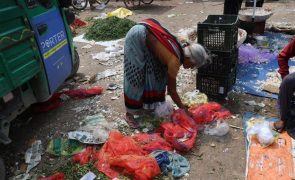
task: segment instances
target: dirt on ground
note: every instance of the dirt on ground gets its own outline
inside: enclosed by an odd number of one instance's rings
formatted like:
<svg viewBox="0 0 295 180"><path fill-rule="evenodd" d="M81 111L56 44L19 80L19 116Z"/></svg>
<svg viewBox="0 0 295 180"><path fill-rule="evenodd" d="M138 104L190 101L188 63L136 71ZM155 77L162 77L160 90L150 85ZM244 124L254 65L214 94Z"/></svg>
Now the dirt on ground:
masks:
<svg viewBox="0 0 295 180"><path fill-rule="evenodd" d="M98 45L94 45L90 48L81 48L88 44L75 42L81 61L80 67L76 77L67 81L62 88L86 88L96 86L100 86L105 89L102 95L84 99L71 100L67 100L63 106L46 113L34 113L34 108L30 109L26 112L14 122L11 128L10 136L14 142L6 146L1 146L1 156L5 159L7 172L9 176L13 176L19 166L24 163L24 154L33 140L41 140L45 148L53 137L64 137L68 131L75 130L79 127L80 123L86 116L101 113L105 115L106 119L110 122L117 122L124 119L125 115L125 110L122 85L123 87L123 55L117 58L109 65L103 65L100 61L92 59L92 55L104 51L104 47ZM226 136L220 137L209 136L199 132L196 143L192 151L183 155L190 161L190 170L188 175L181 179L201 180L206 179L214 180L245 179L246 156L245 141L243 130L232 127ZM150 5L145 5L136 10L133 10L134 14L128 18L137 22L143 19L150 18L155 18L172 32L175 33L181 29L196 26L198 22L203 21L209 14L223 14L223 0L168 0L166 1L155 1ZM247 111L277 117L276 101L271 99L263 98L234 92L229 94L225 101L218 101L231 111L235 116L229 119L227 123L238 127L242 127L242 114ZM295 15L295 1L289 0L281 0L279 1L268 1L263 5L270 8L274 11L274 15L267 22L289 22L294 23ZM69 157L54 157L45 153L42 157L42 161L32 172L39 175L50 173L65 165L70 159ZM196 81L195 72L187 71L182 69L180 77L178 77L178 89L180 94L196 89ZM110 1L106 8L102 10L96 10L90 11L89 7L76 15L81 19L86 20L91 17L100 16L101 13L108 12L125 5L121 2ZM91 84L87 80L99 72L106 70L109 69L116 71L117 75L97 81ZM257 102L262 102L267 106L263 108L245 105L244 100L254 100ZM125 131L127 135L137 132L129 128L123 124L120 130ZM119 88L113 91L106 90L110 83L118 84ZM79 35L85 32L85 28L76 31Z"/></svg>

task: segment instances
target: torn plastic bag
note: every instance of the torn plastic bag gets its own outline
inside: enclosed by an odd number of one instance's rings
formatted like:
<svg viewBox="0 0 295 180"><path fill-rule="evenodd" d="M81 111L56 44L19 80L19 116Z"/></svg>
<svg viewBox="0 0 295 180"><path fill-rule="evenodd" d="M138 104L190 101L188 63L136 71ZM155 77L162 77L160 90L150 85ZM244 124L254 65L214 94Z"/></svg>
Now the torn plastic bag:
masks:
<svg viewBox="0 0 295 180"><path fill-rule="evenodd" d="M66 95L71 97L74 98L78 98L80 99L89 97L97 95L99 95L103 92L103 88L101 87L93 87L89 89L77 89L60 92L63 94L67 94Z"/></svg>
<svg viewBox="0 0 295 180"><path fill-rule="evenodd" d="M66 95L72 98L78 98L80 99L89 97L97 95L99 95L103 92L103 88L101 87L93 87L89 89L77 89L64 91L53 94L51 98L48 101L40 103L37 103L35 106L37 112L47 112L57 108L63 105L61 98L62 95Z"/></svg>
<svg viewBox="0 0 295 180"><path fill-rule="evenodd" d="M256 137L261 145L261 146L266 147L270 145L274 142L276 137L277 137L277 133L271 130L269 122L262 118L263 119L258 119L252 118L254 119L250 119L247 123L248 123L248 127L246 131L247 133L247 137L248 141L250 141L252 137Z"/></svg>
<svg viewBox="0 0 295 180"><path fill-rule="evenodd" d="M101 149L99 151L97 154L97 160L98 160L96 164L97 169L105 174L112 179L118 177L119 173L115 170L111 168L109 161L110 158L113 157L123 155L134 155L145 156L146 152L134 141L132 137L125 136L120 133L116 131L111 131L111 132L108 139Z"/></svg>
<svg viewBox="0 0 295 180"><path fill-rule="evenodd" d="M142 149L148 153L150 153L156 150L162 150L171 151L173 150L171 145L167 142L166 141L166 140L161 137L159 133L150 134L144 133L140 133L142 134L137 134L131 137L142 147Z"/></svg>
<svg viewBox="0 0 295 180"><path fill-rule="evenodd" d="M164 118L168 118L172 113L174 109L172 103L170 101L166 101L162 103L161 103L156 107L155 112L156 117Z"/></svg>
<svg viewBox="0 0 295 180"><path fill-rule="evenodd" d="M56 138L50 141L46 151L49 153L53 155L60 156L64 156L73 155L78 153L82 151L83 149L83 147L78 141L74 140L64 139L60 138Z"/></svg>
<svg viewBox="0 0 295 180"><path fill-rule="evenodd" d="M222 136L226 135L229 131L230 128L229 127L228 123L224 121L217 120L217 121L212 124L208 125L205 125L204 133L208 135L218 136Z"/></svg>
<svg viewBox="0 0 295 180"><path fill-rule="evenodd" d="M95 148L91 147L87 147L85 150L80 153L77 154L72 157L74 158L72 158L74 162L78 162L81 164L79 165L84 165L90 162L95 162L96 160L96 156L97 150L96 152Z"/></svg>
<svg viewBox="0 0 295 180"><path fill-rule="evenodd" d="M163 173L171 172L172 176L175 178L179 178L185 175L190 169L190 165L188 160L184 157L174 152L171 152L159 150L151 153L152 156L156 158L157 161L160 166Z"/></svg>

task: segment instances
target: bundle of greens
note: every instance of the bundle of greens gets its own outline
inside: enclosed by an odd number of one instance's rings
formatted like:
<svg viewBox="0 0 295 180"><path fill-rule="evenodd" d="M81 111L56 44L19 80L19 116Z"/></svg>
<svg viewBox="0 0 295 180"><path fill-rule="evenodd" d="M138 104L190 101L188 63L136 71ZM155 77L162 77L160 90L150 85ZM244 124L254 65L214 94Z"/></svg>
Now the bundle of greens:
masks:
<svg viewBox="0 0 295 180"><path fill-rule="evenodd" d="M88 28L86 32L85 37L87 40L102 41L106 41L118 39L125 37L130 28L136 24L135 22L128 19L122 19L114 16L103 19L98 19L93 22L93 25Z"/></svg>

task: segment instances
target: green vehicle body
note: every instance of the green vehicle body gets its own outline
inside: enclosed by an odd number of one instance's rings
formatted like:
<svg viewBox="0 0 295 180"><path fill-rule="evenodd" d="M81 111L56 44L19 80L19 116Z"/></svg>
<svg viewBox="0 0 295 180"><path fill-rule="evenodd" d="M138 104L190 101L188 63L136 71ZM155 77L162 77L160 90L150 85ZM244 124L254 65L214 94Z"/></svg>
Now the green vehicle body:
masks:
<svg viewBox="0 0 295 180"><path fill-rule="evenodd" d="M78 70L79 62L79 58L75 50L71 33L67 20L65 12L65 8L61 8L59 2L56 0L42 0L42 2L50 2L52 7L46 7L37 0L0 0L0 143L6 144L10 142L9 135L9 129L11 121L34 103L47 101L54 92L50 92L50 90L47 76L42 58L35 34L30 24L30 19L47 12L52 8L57 8L61 14L66 32L66 36L71 55L72 73L73 74ZM27 7L30 3L34 5L31 7Z"/></svg>

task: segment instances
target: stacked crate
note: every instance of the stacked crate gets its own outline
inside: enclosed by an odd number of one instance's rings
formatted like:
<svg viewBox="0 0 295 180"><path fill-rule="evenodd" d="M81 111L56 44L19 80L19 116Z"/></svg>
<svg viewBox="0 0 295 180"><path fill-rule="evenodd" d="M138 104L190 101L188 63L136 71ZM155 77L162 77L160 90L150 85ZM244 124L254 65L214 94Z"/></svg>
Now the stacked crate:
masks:
<svg viewBox="0 0 295 180"><path fill-rule="evenodd" d="M204 93L208 96L212 98L223 98L227 96L227 94L235 83L236 79L236 69L238 58L238 50L237 46L238 34L238 17L233 15L209 15L207 19L203 22L198 24L198 42L210 51L212 56L212 63L198 69L197 80L197 89Z"/></svg>

